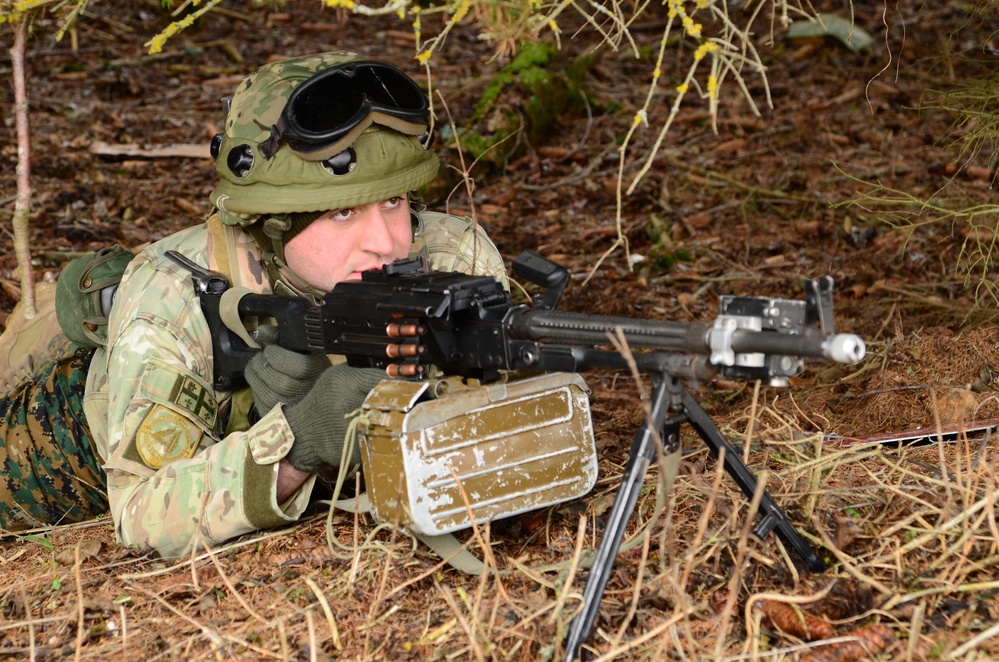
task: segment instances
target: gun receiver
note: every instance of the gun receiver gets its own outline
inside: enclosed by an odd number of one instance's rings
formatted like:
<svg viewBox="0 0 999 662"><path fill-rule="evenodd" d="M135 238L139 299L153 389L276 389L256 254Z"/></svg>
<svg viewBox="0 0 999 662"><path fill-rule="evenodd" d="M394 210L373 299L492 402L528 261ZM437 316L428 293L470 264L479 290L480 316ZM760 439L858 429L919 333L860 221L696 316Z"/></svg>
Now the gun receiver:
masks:
<svg viewBox="0 0 999 662"><path fill-rule="evenodd" d="M243 324L254 318L272 318L278 329L278 343L285 348L305 353L343 354L354 367L384 367L390 377L421 378L432 364L444 373L489 382L508 370L576 372L597 368L623 369L633 362L641 372L651 374L655 389L651 418L636 432L624 478L607 522L584 593L583 610L575 617L566 641L567 659L572 660L590 635L602 595L649 465L658 457L656 439L666 440L666 452L679 449L680 425L690 423L715 457L724 456L724 467L749 500L758 488L757 479L684 385L684 381L707 381L719 375L784 385L802 370L806 357L850 364L864 359L864 341L854 334L837 334L834 329L832 303L833 280L828 276L805 283L805 301L755 297L722 296L718 316L712 323L684 323L555 311L568 277L568 270L529 251L513 262L514 273L542 289L532 297L534 306L513 304L510 294L493 278L427 270L421 260L403 260L363 273L361 280L340 283L317 304L298 298L247 293L232 301L226 277L199 267L172 251L167 256L191 272L213 339L216 390L231 390L244 385L243 371L256 350ZM759 508L760 521L753 533L762 539L773 532L794 550L812 571L822 571L823 564L771 496L764 492ZM633 353L627 358L611 347L610 336L621 333Z"/></svg>

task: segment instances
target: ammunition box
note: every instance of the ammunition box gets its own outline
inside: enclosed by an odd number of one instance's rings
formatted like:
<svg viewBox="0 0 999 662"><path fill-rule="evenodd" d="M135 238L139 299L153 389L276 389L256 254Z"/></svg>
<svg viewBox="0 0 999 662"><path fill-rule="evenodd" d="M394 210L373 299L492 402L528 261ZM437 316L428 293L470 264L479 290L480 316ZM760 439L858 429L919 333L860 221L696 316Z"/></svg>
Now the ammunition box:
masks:
<svg viewBox="0 0 999 662"><path fill-rule="evenodd" d="M485 385L465 384L459 379L413 381L385 380L370 393L363 406L366 413L358 429L366 488L375 520L394 523L424 535L438 535L470 527L472 519L478 524L560 503L586 494L597 481L597 461L586 383L577 373L517 374L502 381Z"/></svg>

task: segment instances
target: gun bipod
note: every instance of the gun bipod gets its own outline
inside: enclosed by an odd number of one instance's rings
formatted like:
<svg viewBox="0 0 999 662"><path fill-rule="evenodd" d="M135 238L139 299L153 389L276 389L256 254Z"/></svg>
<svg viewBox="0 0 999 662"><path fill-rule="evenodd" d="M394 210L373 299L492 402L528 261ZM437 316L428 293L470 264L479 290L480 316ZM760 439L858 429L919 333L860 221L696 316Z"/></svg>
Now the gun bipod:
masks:
<svg viewBox="0 0 999 662"><path fill-rule="evenodd" d="M611 573L628 522L635 506L649 466L657 457L655 430L659 430L665 454L673 444L679 444L680 426L684 423L690 424L708 447L712 456L717 458L724 448L724 468L748 499L752 499L758 486L756 477L701 406L695 400L679 377L667 372L657 382L652 403L651 415L636 432L620 488L606 522L590 575L584 588L582 609L572 621L566 641L566 662L577 659L581 646L590 638L599 608L600 601ZM825 567L808 543L768 493L764 491L758 509L761 519L752 533L763 540L772 532L797 552L812 571L823 571Z"/></svg>

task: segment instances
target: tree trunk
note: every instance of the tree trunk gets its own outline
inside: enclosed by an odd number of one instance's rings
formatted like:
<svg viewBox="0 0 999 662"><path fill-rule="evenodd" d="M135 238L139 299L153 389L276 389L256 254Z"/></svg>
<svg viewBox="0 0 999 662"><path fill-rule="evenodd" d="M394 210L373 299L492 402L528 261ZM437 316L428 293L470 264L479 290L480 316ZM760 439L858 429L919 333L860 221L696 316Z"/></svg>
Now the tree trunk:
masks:
<svg viewBox="0 0 999 662"><path fill-rule="evenodd" d="M23 315L29 320L36 315L35 302L34 278L29 247L28 232L30 212L30 132L28 118L28 107L25 70L24 66L26 46L27 19L23 17L16 21L14 27L15 37L13 45L10 49L15 96L15 117L18 149L17 172L17 194L13 218L14 244L21 284L21 299Z"/></svg>

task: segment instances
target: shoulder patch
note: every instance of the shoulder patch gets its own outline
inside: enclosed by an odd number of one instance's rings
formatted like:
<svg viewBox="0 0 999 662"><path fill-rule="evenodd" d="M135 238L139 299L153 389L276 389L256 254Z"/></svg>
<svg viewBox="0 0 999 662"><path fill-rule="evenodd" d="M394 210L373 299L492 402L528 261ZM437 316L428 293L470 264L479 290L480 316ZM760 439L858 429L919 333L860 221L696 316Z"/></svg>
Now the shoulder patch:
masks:
<svg viewBox="0 0 999 662"><path fill-rule="evenodd" d="M155 470L174 461L191 458L197 451L203 432L198 425L179 413L163 405L156 404L150 410L138 429L135 439L136 449L143 463Z"/></svg>
<svg viewBox="0 0 999 662"><path fill-rule="evenodd" d="M218 414L218 403L211 389L193 374L185 374L156 360L152 360L143 375L141 385L142 394L155 403L166 405L170 408L187 414L200 424L207 433L215 430Z"/></svg>
<svg viewBox="0 0 999 662"><path fill-rule="evenodd" d="M170 394L169 399L176 407L190 414L202 422L209 429L213 429L216 421L218 406L217 402L209 389L188 376L178 375Z"/></svg>

